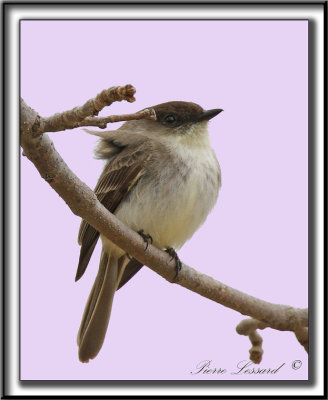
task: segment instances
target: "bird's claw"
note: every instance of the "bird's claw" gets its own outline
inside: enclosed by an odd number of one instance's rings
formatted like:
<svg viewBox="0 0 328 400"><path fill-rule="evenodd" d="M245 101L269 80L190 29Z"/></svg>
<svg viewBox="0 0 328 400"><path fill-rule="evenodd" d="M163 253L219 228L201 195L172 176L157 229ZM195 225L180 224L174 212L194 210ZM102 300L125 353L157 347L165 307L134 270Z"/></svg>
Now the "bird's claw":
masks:
<svg viewBox="0 0 328 400"><path fill-rule="evenodd" d="M144 251L146 251L148 247L149 243L149 241L152 245L153 241L152 237L148 234L145 233L143 229L142 229L138 231L138 233L143 239L146 245Z"/></svg>
<svg viewBox="0 0 328 400"><path fill-rule="evenodd" d="M169 248L165 250L171 257L171 262L174 259L176 262L175 270L176 274L174 278L175 279L177 278L178 274L182 268L182 263L178 256L177 252L172 248Z"/></svg>

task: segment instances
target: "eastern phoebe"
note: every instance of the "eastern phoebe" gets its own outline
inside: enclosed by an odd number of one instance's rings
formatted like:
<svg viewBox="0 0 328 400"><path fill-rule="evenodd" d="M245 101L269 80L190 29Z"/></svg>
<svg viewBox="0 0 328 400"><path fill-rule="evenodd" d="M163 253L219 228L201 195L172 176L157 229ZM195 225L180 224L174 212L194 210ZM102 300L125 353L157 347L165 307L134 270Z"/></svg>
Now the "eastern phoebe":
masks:
<svg viewBox="0 0 328 400"><path fill-rule="evenodd" d="M174 101L153 106L158 120L135 120L126 122L116 131L88 132L102 137L95 151L97 158L107 160L104 169L95 188L95 193L104 206L118 217L125 225L151 239L154 245L161 249L168 249L172 254L184 244L204 222L216 202L221 182L220 168L214 152L211 147L207 127L208 121L223 110L219 109L204 111L199 105L189 102ZM79 360L86 363L97 355L103 344L110 316L115 291L125 284L143 265L136 260L132 259L121 249L101 234L102 251L98 273L87 302L78 334ZM76 280L80 279L87 266L100 234L85 221L81 222L78 240L81 248Z"/></svg>

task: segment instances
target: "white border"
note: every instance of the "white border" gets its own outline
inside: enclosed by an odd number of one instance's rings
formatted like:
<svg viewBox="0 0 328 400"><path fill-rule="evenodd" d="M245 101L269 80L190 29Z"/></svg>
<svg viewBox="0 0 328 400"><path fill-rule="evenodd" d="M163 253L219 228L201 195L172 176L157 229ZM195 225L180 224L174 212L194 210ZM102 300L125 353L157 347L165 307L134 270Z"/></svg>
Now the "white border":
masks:
<svg viewBox="0 0 328 400"><path fill-rule="evenodd" d="M323 42L324 32L323 7L319 5L262 5L256 6L240 5L182 6L117 6L104 5L100 6L89 5L64 6L40 5L34 6L9 4L13 9L7 14L7 49L9 49L7 65L11 66L6 78L7 90L8 119L6 124L7 136L7 153L10 159L8 167L11 173L11 184L8 194L10 201L10 209L7 235L10 245L7 249L8 253L7 278L7 301L10 307L7 311L9 339L7 334L7 370L6 395L28 395L32 396L57 395L65 396L72 395L80 396L87 395L193 395L240 396L249 395L260 396L264 395L297 396L307 395L311 396L323 394L323 294L323 245L323 225L324 221L323 208L323 173L324 169L323 150L324 131L323 122L324 75L323 64ZM201 387L187 384L183 387L171 386L164 381L162 386L141 387L132 385L119 387L78 387L78 381L75 387L60 387L60 383L55 381L47 387L31 387L21 386L19 382L19 256L18 248L19 222L19 139L18 135L19 129L18 109L19 97L19 19L105 19L113 19L286 19L310 19L315 22L316 43L315 80L317 106L314 117L317 122L317 131L310 134L316 134L316 207L317 239L315 251L317 258L317 266L309 266L316 269L315 281L316 295L316 313L318 320L315 329L316 352L313 356L317 360L316 367L315 385L311 387L279 385L276 381L266 387L249 387L232 381L230 386L224 385Z"/></svg>

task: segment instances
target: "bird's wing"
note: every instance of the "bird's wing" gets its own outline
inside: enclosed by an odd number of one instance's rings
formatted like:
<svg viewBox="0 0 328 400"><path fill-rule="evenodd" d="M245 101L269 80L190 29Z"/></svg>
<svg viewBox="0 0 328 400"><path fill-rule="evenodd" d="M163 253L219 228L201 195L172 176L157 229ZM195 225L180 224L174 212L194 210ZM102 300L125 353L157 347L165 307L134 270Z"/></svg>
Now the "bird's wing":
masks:
<svg viewBox="0 0 328 400"><path fill-rule="evenodd" d="M109 136L102 140L98 156L101 158L107 158L109 154L111 157L104 169L94 190L96 195L99 200L110 212L114 213L117 208L141 176L146 162L149 159L148 142L146 138L134 137L129 133L112 131ZM78 237L78 241L81 246L79 262L75 279L76 281L81 278L86 269L96 244L100 233L87 222L83 220L81 224ZM102 153L105 157L100 157Z"/></svg>
<svg viewBox="0 0 328 400"><path fill-rule="evenodd" d="M118 290L128 282L143 266L143 264L136 259L132 259L127 265L123 273L122 277L118 286L117 289Z"/></svg>

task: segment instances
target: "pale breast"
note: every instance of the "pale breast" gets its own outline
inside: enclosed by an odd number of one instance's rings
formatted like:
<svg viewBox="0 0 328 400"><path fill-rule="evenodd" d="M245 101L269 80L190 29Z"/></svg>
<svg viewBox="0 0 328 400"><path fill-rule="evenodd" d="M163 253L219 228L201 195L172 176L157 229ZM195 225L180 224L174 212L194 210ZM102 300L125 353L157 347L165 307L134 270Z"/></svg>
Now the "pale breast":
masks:
<svg viewBox="0 0 328 400"><path fill-rule="evenodd" d="M203 148L191 148L169 149L169 153L165 156L160 156L147 166L145 172L127 198L115 213L120 220L136 231L142 229L152 236L155 245L160 248L172 247L178 249L184 244L203 223L216 202L220 183L220 171L218 163L211 147L207 146Z"/></svg>

